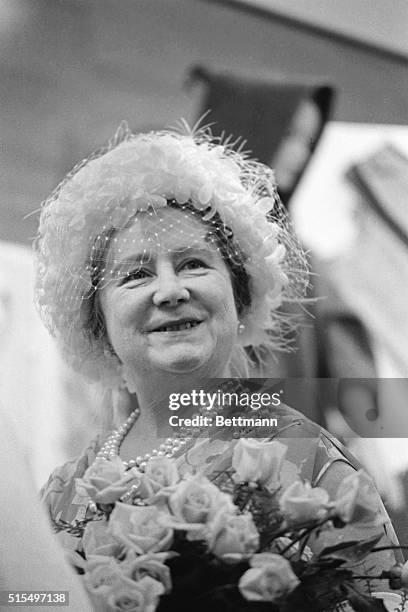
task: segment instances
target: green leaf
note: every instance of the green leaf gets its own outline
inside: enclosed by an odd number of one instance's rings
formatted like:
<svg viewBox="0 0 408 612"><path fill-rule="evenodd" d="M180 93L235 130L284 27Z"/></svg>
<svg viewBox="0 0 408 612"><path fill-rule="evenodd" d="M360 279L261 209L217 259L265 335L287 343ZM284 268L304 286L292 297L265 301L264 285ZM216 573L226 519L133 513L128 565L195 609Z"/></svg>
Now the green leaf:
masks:
<svg viewBox="0 0 408 612"><path fill-rule="evenodd" d="M357 562L362 560L367 557L384 534L380 533L372 537L362 541L354 540L342 543L332 546L324 548L320 553L318 558L329 557L342 560L346 562Z"/></svg>
<svg viewBox="0 0 408 612"><path fill-rule="evenodd" d="M350 604L355 611L356 612L387 612L387 608L384 606L383 600L371 597L357 592L352 592L348 597Z"/></svg>

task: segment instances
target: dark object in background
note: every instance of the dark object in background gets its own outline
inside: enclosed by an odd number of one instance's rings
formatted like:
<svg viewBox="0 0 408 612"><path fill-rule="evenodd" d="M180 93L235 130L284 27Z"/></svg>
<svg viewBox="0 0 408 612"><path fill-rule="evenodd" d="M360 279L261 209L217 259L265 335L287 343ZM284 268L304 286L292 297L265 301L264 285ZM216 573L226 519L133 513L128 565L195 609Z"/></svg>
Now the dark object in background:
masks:
<svg viewBox="0 0 408 612"><path fill-rule="evenodd" d="M408 186L408 159L393 145L387 144L365 160L351 167L348 177L351 181L364 195L368 204L370 204L401 240L408 246L408 204L407 200Z"/></svg>
<svg viewBox="0 0 408 612"><path fill-rule="evenodd" d="M286 206L320 138L324 125L329 118L332 108L334 89L329 85L313 80L294 81L284 77L268 76L259 76L214 72L202 66L195 66L190 70L189 81L193 83L199 81L207 87L199 111L199 117L206 113L205 122L211 124L214 135L232 135L236 139L240 138L237 146L244 141L243 149L250 151L253 157L275 169L280 195Z"/></svg>
<svg viewBox="0 0 408 612"><path fill-rule="evenodd" d="M321 377L351 378L357 376L364 379L375 378L377 374L375 369L373 352L367 330L360 320L345 307L341 309L338 301L336 309L332 306L319 314L319 331L321 335L319 339L325 348L321 355L321 362L318 367Z"/></svg>
<svg viewBox="0 0 408 612"><path fill-rule="evenodd" d="M339 380L336 392L336 397L326 404L336 406L349 426L353 421L357 411L361 412L357 421L362 422L365 418L370 422L377 420L379 416L375 362L370 340L367 330L361 321L349 311L332 309L320 315L318 327L321 345L320 358L320 376L330 378L334 378ZM357 432L362 435L361 431Z"/></svg>
<svg viewBox="0 0 408 612"><path fill-rule="evenodd" d="M288 205L291 196L317 144L332 107L334 89L319 79L299 80L271 75L217 72L200 65L190 68L188 83L200 83L205 87L197 111L197 119L204 116L203 123L210 125L214 136L230 137L234 147L251 152L251 156L275 169L279 193L284 203ZM316 377L316 349L314 326L304 326L296 340L300 350L295 353L281 355L279 362L258 364L254 376L270 375L288 377ZM312 400L308 406L303 405L303 411L312 419L320 422L322 418L319 407L314 403L312 391L309 396ZM308 298L313 296L312 286Z"/></svg>

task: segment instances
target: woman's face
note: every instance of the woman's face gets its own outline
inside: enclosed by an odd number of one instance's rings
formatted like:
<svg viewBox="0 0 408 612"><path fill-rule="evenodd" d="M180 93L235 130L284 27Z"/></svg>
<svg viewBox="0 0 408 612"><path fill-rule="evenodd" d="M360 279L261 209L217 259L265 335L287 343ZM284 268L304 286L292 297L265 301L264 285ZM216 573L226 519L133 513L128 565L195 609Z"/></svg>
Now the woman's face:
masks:
<svg viewBox="0 0 408 612"><path fill-rule="evenodd" d="M196 372L205 376L225 376L232 350L237 338L238 319L229 271L216 247L204 239L209 229L201 221L188 212L168 208L164 208L152 215L140 212L131 226L115 234L110 246L108 266L110 277L100 292L100 301L110 343L122 363L135 379L162 372L178 374Z"/></svg>

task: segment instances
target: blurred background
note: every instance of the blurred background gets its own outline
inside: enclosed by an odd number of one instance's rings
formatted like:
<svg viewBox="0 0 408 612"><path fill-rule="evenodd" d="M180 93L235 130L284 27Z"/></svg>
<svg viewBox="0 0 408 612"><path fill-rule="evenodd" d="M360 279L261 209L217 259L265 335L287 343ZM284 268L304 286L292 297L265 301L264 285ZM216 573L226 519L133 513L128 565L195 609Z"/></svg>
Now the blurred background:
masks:
<svg viewBox="0 0 408 612"><path fill-rule="evenodd" d="M343 121L389 123L406 123L408 114L407 43L408 20L406 1L392 0L393 11L382 0L298 1L231 2L194 0L0 0L0 37L2 172L1 239L29 243L36 230L36 218L22 219L27 213L32 212L73 165L111 137L123 118L136 130L171 124L181 117L191 121L197 119L199 91L189 90L185 85L190 68L198 63L220 72L248 71L255 78L260 72L295 80L312 77L336 86L337 96L334 118ZM327 30L289 17L298 8L299 17L308 5L316 20L326 14L328 22L339 26ZM276 7L274 11L255 11L256 6ZM357 39L357 20L363 35Z"/></svg>
<svg viewBox="0 0 408 612"><path fill-rule="evenodd" d="M12 414L37 482L42 483L53 466L79 451L90 438L100 403L99 396L65 369L54 345L42 327L32 306L33 262L30 246L37 229L39 204L73 166L113 136L123 118L136 131L175 125L182 116L192 125L205 113L204 123L213 123L213 131L241 137L255 157L275 167L281 195L302 241L311 254L312 277L310 314L298 341L300 351L271 365L262 375L313 379L313 390L300 408L349 444L373 474L403 534L406 497L404 481L408 463L406 397L408 329L407 311L408 285L408 213L407 206L408 170L408 6L405 0L252 0L0 0L0 118L1 122L0 275L0 403Z"/></svg>

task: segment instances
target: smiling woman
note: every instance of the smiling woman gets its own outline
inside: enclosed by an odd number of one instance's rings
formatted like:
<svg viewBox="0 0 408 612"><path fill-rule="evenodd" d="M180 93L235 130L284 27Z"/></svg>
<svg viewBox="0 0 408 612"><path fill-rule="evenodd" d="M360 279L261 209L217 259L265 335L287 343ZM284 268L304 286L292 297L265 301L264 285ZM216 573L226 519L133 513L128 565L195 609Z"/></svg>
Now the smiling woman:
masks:
<svg viewBox="0 0 408 612"><path fill-rule="evenodd" d="M227 376L230 355L237 340L238 319L229 271L213 242L207 241L207 229L195 213L167 208L136 215L131 225L118 234L108 256L108 269L110 259L118 263L113 270L113 279L109 279L100 291L100 304L111 346L123 365L129 389L136 393L142 389L143 381L148 380L153 389L157 389L158 383L166 373L181 375L199 370L202 377Z"/></svg>
<svg viewBox="0 0 408 612"><path fill-rule="evenodd" d="M151 247L173 249L176 235L184 250L198 245L214 252L228 271L241 324L239 340L227 360L231 374L247 374L249 361L243 347L250 346L253 355L267 348L287 348L287 334L294 322L278 308L286 302L298 301L304 293L307 282L305 258L291 232L276 192L272 171L264 165L252 161L217 142L212 143L207 130L195 133L159 132L135 137L124 131L103 154L82 163L67 177L46 202L40 225L39 246L38 304L50 330L59 335L64 355L73 366L94 378L104 380L105 385L116 386L122 381L122 367L107 338L106 325L100 305L100 289L116 275L124 288L126 275L137 273L128 266L134 261L139 267L138 276L151 274L142 264L152 256ZM118 255L125 244L127 249L134 245L131 262ZM143 225L143 240L138 246L133 233ZM172 222L168 211L184 213ZM191 228L192 218L197 227ZM127 241L117 247L119 241Z"/></svg>
<svg viewBox="0 0 408 612"><path fill-rule="evenodd" d="M37 292L39 309L49 329L54 333L69 364L122 397L132 398L125 422L113 430L104 441L98 436L80 459L55 470L43 493L56 529L64 530L64 542L81 553L76 563L92 575L92 558L84 565L83 556L111 555L114 569L125 568L134 553L123 549L131 540L121 527L111 542L118 516L126 516L131 530L131 510L122 505L158 507L142 509L149 526L166 533L166 546L174 544L166 518L160 515L175 481L166 477L177 469L187 480L182 486L188 488L188 473L196 470L221 488L230 486L224 475L233 469L232 460L238 436L283 439L275 447L288 458L279 483L283 489L301 479L326 488L323 497L334 496L341 480L359 466L329 434L284 405L260 407L255 419L247 419L249 409L234 401L221 416L222 406L199 405L196 415L183 405L176 420L183 424L173 432L169 402L173 393L195 393L213 378L246 377L252 359L288 347L287 333L297 323L279 307L287 303L301 301L307 286L306 263L277 196L272 170L215 141L206 129L194 133L171 131L134 135L125 130L105 151L79 165L44 204L37 243L38 261ZM392 531L377 494L373 489L375 522L362 527L361 537L381 536L384 522L391 537ZM135 583L106 583L99 575L88 582L91 593L109 598L129 587L134 595ZM190 522L197 523L210 490L223 497L214 483L193 495L187 514ZM133 609L155 609L164 587L154 580L154 606ZM196 538L205 540L214 523L209 523ZM116 503L112 530L106 521ZM372 563L383 566L383 555L377 553ZM157 479L166 488L157 497ZM186 525L181 519L174 529L184 529ZM101 549L95 528L105 541ZM263 382L255 384L256 392L262 390Z"/></svg>

